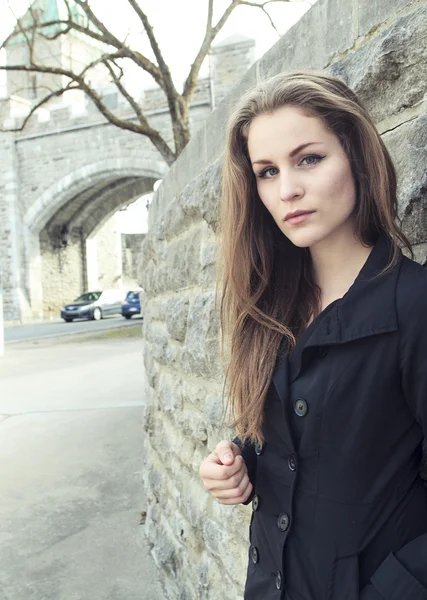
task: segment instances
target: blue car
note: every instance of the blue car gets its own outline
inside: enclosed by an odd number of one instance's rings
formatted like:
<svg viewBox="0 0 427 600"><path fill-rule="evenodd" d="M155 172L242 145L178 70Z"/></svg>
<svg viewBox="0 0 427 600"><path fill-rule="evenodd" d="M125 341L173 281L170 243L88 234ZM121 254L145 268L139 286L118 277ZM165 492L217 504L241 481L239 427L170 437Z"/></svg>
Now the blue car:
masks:
<svg viewBox="0 0 427 600"><path fill-rule="evenodd" d="M141 297L144 293L143 290L133 290L128 292L125 299L123 300L121 310L122 316L128 319L135 315L141 314Z"/></svg>

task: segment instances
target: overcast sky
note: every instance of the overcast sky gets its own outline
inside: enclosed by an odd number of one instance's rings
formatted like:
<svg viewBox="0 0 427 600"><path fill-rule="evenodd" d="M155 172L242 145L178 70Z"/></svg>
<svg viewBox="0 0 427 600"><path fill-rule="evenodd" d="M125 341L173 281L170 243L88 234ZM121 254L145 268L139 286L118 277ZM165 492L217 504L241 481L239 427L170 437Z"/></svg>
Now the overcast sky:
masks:
<svg viewBox="0 0 427 600"><path fill-rule="evenodd" d="M207 0L144 0L143 5L154 28L157 39L167 62L171 68L174 79L178 87L183 82L203 38L207 7ZM261 56L278 40L278 36L260 9L240 5L234 12L216 40L218 42L234 34L244 35L256 40L256 50L257 58ZM141 34L142 28L137 17L126 0L116 0L110 3L103 0L92 0L91 5L95 13L121 38L129 34L133 47L139 47L146 53L150 53L145 40ZM282 35L314 4L315 0L300 1L292 0L289 2L273 2L268 9L273 18L277 28ZM29 4L28 0L0 0L0 41L13 29L14 18L9 5L17 15L21 15ZM231 0L215 0L215 15L218 19ZM146 85L150 85L149 78Z"/></svg>

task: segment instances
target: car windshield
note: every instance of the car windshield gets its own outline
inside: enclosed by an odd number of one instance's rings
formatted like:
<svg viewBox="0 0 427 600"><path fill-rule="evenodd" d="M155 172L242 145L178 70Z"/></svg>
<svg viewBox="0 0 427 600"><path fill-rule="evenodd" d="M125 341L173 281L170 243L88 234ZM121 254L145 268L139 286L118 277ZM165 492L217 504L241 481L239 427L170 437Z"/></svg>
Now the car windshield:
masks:
<svg viewBox="0 0 427 600"><path fill-rule="evenodd" d="M126 297L128 299L139 299L140 295L140 292L129 291Z"/></svg>
<svg viewBox="0 0 427 600"><path fill-rule="evenodd" d="M85 293L80 296L76 299L75 298L75 302L93 302L99 299L101 292L88 292L90 293Z"/></svg>

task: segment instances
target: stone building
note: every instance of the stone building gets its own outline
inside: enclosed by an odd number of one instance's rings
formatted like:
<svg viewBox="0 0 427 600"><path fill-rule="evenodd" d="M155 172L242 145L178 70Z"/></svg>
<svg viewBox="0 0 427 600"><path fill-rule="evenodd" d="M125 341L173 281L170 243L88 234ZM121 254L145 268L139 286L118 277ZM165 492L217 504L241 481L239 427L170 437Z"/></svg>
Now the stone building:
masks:
<svg viewBox="0 0 427 600"><path fill-rule="evenodd" d="M229 109L244 91L261 79L296 68L316 68L338 75L356 91L374 118L378 129L394 160L398 173L400 214L405 232L414 246L417 260L425 264L427 253L427 46L427 0L319 0L293 28L251 68L242 80L224 99L197 133L164 179L151 204L149 218L149 230L144 241L141 280L147 292L144 326L145 397L144 480L147 516L145 530L168 598L172 600L242 600L247 558L250 506L226 507L211 499L202 486L198 473L200 463L222 437L230 439L232 433L224 426L222 393L223 371L219 357L218 318L214 292L216 231L220 193L220 173L225 127Z"/></svg>
<svg viewBox="0 0 427 600"><path fill-rule="evenodd" d="M32 117L24 131L17 133L0 133L0 269L5 321L19 321L57 314L60 306L86 289L100 270L93 265L94 249L93 239L116 211L146 193L152 192L154 183L165 175L167 167L162 157L146 137L111 126L91 103L74 91L71 102L65 105L66 97L53 100ZM233 77L227 73L225 82L216 62L223 61L232 66L234 82L239 80L253 62L255 42L245 39L239 39L218 49L211 58L212 78L200 79L190 110L191 133L196 133L212 109L212 89L218 89L222 95L232 87ZM8 72L7 98L0 100L0 122L2 127L9 128L19 122L25 110L36 102L44 86L54 86L55 82L21 73ZM58 65L80 64L88 57L96 57L102 49L98 44L86 44L82 36L71 34L57 38L49 51L49 60ZM167 141L172 142L171 122L164 97L157 88L145 91L140 99L150 123ZM101 73L94 73L95 82L104 98L119 115L133 117L117 92L106 84ZM47 19L59 17L64 4L58 0L36 0L32 7ZM12 64L21 57L25 59L27 50L23 39L19 36L8 49L7 62ZM116 257L112 257L110 263L113 267L109 273L105 272L105 260L102 268L106 281L113 282L117 276ZM43 59L47 49L42 45L37 50Z"/></svg>

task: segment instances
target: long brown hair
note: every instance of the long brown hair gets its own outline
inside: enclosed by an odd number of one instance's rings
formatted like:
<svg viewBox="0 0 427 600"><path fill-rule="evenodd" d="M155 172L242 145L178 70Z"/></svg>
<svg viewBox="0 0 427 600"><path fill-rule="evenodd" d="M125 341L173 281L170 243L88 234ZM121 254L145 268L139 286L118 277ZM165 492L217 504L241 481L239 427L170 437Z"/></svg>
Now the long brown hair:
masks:
<svg viewBox="0 0 427 600"><path fill-rule="evenodd" d="M395 263L400 245L411 247L397 223L396 173L391 158L370 117L354 93L339 79L321 72L306 70L277 75L249 91L239 102L229 120L224 161L220 231L221 239L219 283L222 288L220 312L223 341L229 349L226 383L229 403L240 438L259 443L263 441L262 429L263 409L281 340L285 336L288 350L293 347L299 334L305 329L311 316L319 310L320 291L313 279L309 249L295 247L280 230L259 198L247 148L247 133L252 120L259 115L272 113L283 106L295 106L308 116L316 116L337 136L350 162L356 190L355 232L362 245L371 246L382 232L386 232L393 242L394 252L389 267Z"/></svg>

